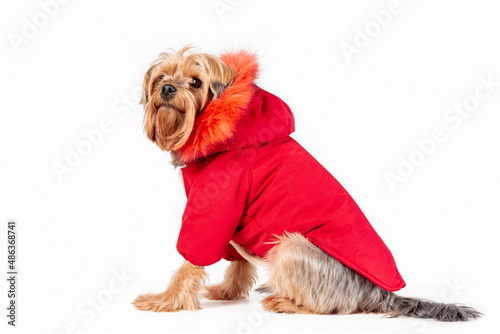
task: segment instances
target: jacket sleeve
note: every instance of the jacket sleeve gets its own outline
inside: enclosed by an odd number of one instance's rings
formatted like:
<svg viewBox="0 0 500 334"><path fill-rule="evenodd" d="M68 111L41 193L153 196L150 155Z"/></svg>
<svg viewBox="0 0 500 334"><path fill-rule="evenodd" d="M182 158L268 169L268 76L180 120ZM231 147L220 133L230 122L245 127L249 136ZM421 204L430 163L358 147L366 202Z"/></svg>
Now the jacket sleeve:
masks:
<svg viewBox="0 0 500 334"><path fill-rule="evenodd" d="M235 152L226 152L220 154L204 168L196 173L196 179L190 185L187 202L182 220L182 224L177 246L178 252L187 260L195 265L208 266L217 262L222 258L232 258L228 248L231 239L236 229L244 210L249 184L248 173L244 157Z"/></svg>

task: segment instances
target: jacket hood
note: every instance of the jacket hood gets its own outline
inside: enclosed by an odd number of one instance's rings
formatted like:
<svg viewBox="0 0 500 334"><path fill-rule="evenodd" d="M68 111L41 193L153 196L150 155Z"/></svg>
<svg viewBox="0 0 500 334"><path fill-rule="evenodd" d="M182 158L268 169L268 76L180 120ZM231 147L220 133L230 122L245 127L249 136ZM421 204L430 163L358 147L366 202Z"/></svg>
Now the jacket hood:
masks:
<svg viewBox="0 0 500 334"><path fill-rule="evenodd" d="M255 85L255 80L258 74L258 66L256 56L245 51L223 54L220 58L226 65L234 69L237 73L232 83L217 99L212 101L204 108L196 119L191 135L185 145L177 151L180 159L184 164L189 164L200 158L225 151L238 149L247 146L265 143L272 140L289 136L294 130L294 119L290 108L279 98Z"/></svg>

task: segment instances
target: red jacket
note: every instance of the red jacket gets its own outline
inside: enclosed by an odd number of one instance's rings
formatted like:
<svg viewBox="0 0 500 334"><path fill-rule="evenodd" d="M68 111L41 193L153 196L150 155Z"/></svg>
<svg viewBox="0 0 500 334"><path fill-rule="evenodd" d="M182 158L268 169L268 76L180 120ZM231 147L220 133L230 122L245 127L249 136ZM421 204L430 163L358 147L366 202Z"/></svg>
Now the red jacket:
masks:
<svg viewBox="0 0 500 334"><path fill-rule="evenodd" d="M188 198L177 246L178 252L195 265L208 266L222 259L234 260L241 259L229 242L233 240L260 257L265 257L276 237L288 232L299 232L325 252L386 290L395 291L405 286L389 250L370 224L355 202L338 181L301 146L289 136L294 130L294 120L290 109L282 100L254 85L257 69L255 57L244 52L221 56L224 62L236 70L238 74L233 83L218 99L211 102L199 115L188 143L178 152L181 159L186 165L182 170L186 193Z"/></svg>

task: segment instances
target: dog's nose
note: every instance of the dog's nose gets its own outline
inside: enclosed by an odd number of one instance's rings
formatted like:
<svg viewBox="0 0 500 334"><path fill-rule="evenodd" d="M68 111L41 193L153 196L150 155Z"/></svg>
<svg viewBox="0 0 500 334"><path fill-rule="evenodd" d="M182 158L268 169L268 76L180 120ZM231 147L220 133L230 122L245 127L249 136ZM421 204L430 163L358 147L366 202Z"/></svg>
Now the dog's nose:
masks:
<svg viewBox="0 0 500 334"><path fill-rule="evenodd" d="M161 95L165 98L168 99L174 98L173 97L177 91L177 90L173 85L167 84L162 87Z"/></svg>

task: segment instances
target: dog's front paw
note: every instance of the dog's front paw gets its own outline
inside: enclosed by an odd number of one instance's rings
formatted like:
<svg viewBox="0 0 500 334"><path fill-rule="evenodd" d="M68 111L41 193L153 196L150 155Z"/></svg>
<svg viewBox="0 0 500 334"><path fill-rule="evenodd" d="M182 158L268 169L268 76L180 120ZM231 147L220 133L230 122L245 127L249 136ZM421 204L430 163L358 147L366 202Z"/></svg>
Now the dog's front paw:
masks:
<svg viewBox="0 0 500 334"><path fill-rule="evenodd" d="M171 294L167 293L162 293L158 294L146 294L138 296L132 303L137 309L142 310L157 312L176 312L182 310L196 310L201 309L199 302L196 296L192 295L193 296L175 296Z"/></svg>
<svg viewBox="0 0 500 334"><path fill-rule="evenodd" d="M212 300L233 300L242 299L248 296L248 292L241 290L234 286L226 286L223 284L218 285L214 285L206 287L206 291L205 298Z"/></svg>

